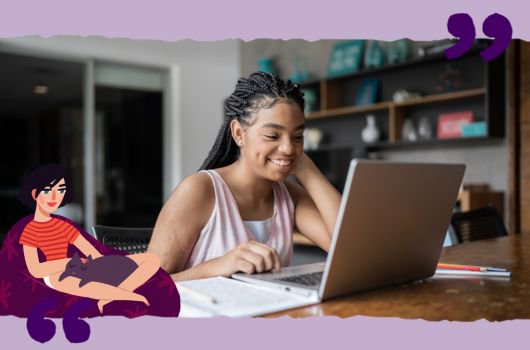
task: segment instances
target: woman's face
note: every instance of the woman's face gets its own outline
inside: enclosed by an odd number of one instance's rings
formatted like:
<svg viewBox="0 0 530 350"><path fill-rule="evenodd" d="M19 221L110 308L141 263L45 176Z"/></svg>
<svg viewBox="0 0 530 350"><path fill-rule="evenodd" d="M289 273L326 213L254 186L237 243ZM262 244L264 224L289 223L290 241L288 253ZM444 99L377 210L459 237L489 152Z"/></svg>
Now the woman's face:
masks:
<svg viewBox="0 0 530 350"><path fill-rule="evenodd" d="M66 184L64 178L53 185L46 186L36 197L36 189L32 190L32 195L36 202L37 207L39 208L41 212L44 212L49 214L56 210L61 204L64 198L67 189Z"/></svg>
<svg viewBox="0 0 530 350"><path fill-rule="evenodd" d="M304 114L296 103L280 102L268 109L260 109L257 113L252 125L247 128L241 135L241 157L244 158L245 163L250 164L257 174L272 181L281 181L285 179L293 168L296 160L300 157L303 152L303 134L305 127L305 123Z"/></svg>

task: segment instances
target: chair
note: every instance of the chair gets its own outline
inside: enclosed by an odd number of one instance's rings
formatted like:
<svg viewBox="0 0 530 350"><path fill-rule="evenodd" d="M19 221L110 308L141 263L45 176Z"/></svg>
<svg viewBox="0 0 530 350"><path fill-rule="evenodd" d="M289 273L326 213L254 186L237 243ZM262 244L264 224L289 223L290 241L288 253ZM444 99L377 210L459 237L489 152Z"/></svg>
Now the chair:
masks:
<svg viewBox="0 0 530 350"><path fill-rule="evenodd" d="M153 228L135 228L117 227L98 225L94 225L92 229L94 237L107 246L133 254L142 253L146 251L152 234Z"/></svg>
<svg viewBox="0 0 530 350"><path fill-rule="evenodd" d="M496 208L491 206L481 208L464 212L458 212L453 214L451 221L451 228L454 232L460 243L498 237L507 235L507 231L500 215Z"/></svg>

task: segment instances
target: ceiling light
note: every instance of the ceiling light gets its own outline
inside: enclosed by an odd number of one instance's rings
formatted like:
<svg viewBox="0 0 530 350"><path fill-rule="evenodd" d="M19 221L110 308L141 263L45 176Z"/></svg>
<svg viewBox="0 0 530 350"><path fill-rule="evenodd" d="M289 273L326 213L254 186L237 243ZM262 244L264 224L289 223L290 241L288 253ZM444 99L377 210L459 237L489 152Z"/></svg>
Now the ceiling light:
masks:
<svg viewBox="0 0 530 350"><path fill-rule="evenodd" d="M39 94L43 95L48 93L49 91L49 90L48 86L44 85L36 85L34 88L34 92L35 94Z"/></svg>

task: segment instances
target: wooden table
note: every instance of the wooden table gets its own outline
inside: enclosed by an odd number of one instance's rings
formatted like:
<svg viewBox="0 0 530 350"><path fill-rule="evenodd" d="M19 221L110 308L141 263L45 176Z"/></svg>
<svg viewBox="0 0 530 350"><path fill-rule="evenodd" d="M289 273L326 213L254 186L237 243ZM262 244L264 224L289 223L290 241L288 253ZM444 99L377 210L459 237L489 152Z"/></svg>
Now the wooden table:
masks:
<svg viewBox="0 0 530 350"><path fill-rule="evenodd" d="M412 319L469 321L484 319L495 321L530 318L530 235L520 234L494 239L471 242L444 248L439 262L482 265L508 268L512 273L511 279L506 278L448 277L437 277L413 283L368 292L360 293L328 301L317 305L271 314L265 317L277 317L287 315L293 317L322 316L331 316L348 317L357 315L395 317Z"/></svg>

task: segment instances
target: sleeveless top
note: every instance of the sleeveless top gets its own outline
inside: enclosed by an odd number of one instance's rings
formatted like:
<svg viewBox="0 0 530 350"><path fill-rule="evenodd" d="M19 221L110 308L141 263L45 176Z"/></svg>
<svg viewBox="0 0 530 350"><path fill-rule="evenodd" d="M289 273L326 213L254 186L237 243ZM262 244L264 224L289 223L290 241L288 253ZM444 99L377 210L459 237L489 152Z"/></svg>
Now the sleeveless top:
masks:
<svg viewBox="0 0 530 350"><path fill-rule="evenodd" d="M258 242L266 244L269 238L272 225L272 217L262 221L243 221L245 227L253 233L256 238Z"/></svg>
<svg viewBox="0 0 530 350"><path fill-rule="evenodd" d="M243 222L236 202L229 188L220 175L214 170L203 170L212 178L215 194L215 201L211 216L205 226L201 231L197 241L185 266L186 269L190 268L211 259L224 255L241 244L253 240L257 240L253 233L247 229ZM282 266L288 266L291 260L293 247L292 240L292 235L294 228L294 204L286 187L283 182L277 182L273 184L274 202L274 208L271 227L269 236L265 244L273 248L278 252Z"/></svg>

